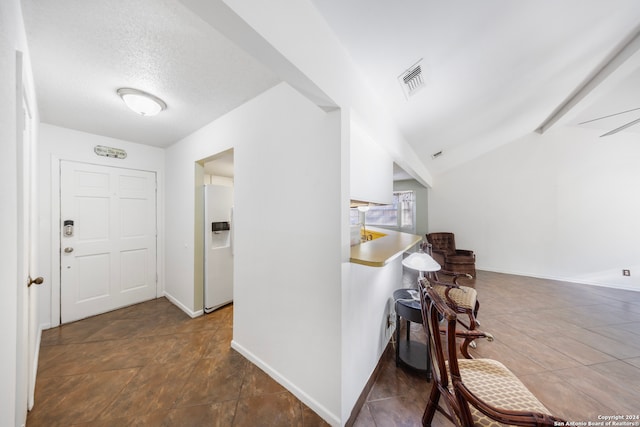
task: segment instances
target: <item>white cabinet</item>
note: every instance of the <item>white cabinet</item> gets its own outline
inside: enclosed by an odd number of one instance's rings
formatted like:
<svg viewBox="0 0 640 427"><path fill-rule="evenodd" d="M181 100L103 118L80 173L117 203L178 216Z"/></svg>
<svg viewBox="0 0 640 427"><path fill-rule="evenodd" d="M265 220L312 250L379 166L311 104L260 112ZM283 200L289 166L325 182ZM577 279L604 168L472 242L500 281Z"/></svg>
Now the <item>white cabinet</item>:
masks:
<svg viewBox="0 0 640 427"><path fill-rule="evenodd" d="M350 153L351 200L355 200L383 204L392 204L393 184L393 161L386 151L357 127L352 124L351 128Z"/></svg>

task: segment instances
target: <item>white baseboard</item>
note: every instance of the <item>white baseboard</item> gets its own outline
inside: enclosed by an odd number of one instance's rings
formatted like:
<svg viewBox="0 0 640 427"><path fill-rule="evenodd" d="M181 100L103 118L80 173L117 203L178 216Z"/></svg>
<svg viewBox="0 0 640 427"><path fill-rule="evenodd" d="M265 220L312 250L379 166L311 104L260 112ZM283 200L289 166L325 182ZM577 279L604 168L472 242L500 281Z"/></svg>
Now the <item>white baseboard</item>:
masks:
<svg viewBox="0 0 640 427"><path fill-rule="evenodd" d="M330 411L292 383L285 378L279 373L241 345L232 339L231 346L232 348L237 351L261 369L277 382L284 387L296 397L315 412L332 426L337 427L342 425L338 416Z"/></svg>
<svg viewBox="0 0 640 427"><path fill-rule="evenodd" d="M163 294L167 299L183 311L192 318L195 318L203 315L204 311L203 310L193 311L183 304L177 299L165 291L164 290Z"/></svg>
<svg viewBox="0 0 640 427"><path fill-rule="evenodd" d="M628 287L616 284L609 284L568 277L561 277L522 272L506 270L477 267L477 270L482 271L521 276L536 278L540 279L551 280L584 285L602 287L621 290L627 290L640 292L640 289L636 287Z"/></svg>
<svg viewBox="0 0 640 427"><path fill-rule="evenodd" d="M35 345L34 352L34 362L32 368L31 376L34 380L30 386L33 386L33 388L29 387L28 394L28 405L27 409L30 411L33 407L35 402L35 386L37 378L38 367L39 359L39 354L41 345L42 331L50 328L50 324L41 324L38 328Z"/></svg>

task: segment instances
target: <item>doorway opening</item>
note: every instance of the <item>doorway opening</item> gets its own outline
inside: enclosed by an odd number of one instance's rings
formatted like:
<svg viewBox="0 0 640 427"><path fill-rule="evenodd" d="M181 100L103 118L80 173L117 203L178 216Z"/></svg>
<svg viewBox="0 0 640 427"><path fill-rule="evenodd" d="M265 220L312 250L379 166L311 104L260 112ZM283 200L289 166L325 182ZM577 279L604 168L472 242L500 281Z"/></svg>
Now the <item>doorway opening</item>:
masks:
<svg viewBox="0 0 640 427"><path fill-rule="evenodd" d="M234 226L232 217L233 213L234 165L234 149L229 149L195 162L195 184L194 259L194 307L202 307L205 314L233 301L233 242Z"/></svg>

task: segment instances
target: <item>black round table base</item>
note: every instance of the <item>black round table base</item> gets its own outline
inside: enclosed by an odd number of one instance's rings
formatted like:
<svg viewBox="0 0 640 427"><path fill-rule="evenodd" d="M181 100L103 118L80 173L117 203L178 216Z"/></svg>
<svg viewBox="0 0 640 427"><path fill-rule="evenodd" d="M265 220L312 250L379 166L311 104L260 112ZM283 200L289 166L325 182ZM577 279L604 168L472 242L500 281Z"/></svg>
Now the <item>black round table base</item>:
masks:
<svg viewBox="0 0 640 427"><path fill-rule="evenodd" d="M428 350L426 345L422 343L414 341L403 341L398 344L399 350L399 363L415 370L429 374L426 355Z"/></svg>
<svg viewBox="0 0 640 427"><path fill-rule="evenodd" d="M396 329L395 333L396 341L396 366L402 365L425 374L429 382L432 376L430 366L429 353L427 345L410 339L410 327L411 323L415 323L422 324L422 318L420 301L412 297L418 293L414 290L406 289L399 289L394 292L393 296L395 301L396 321ZM406 336L404 340L401 339L400 329L401 325L401 319L406 320Z"/></svg>

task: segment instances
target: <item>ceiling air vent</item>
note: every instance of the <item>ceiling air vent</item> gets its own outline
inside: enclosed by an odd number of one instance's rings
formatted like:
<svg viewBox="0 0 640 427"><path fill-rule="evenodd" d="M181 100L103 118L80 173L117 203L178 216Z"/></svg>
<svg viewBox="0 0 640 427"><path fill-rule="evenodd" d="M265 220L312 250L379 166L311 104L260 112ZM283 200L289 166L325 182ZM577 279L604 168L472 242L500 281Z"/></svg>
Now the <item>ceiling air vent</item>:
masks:
<svg viewBox="0 0 640 427"><path fill-rule="evenodd" d="M401 85L406 98L409 99L410 96L412 96L423 87L425 86L425 83L423 75L423 71L420 62L423 60L421 59L406 70L400 75L398 79Z"/></svg>

